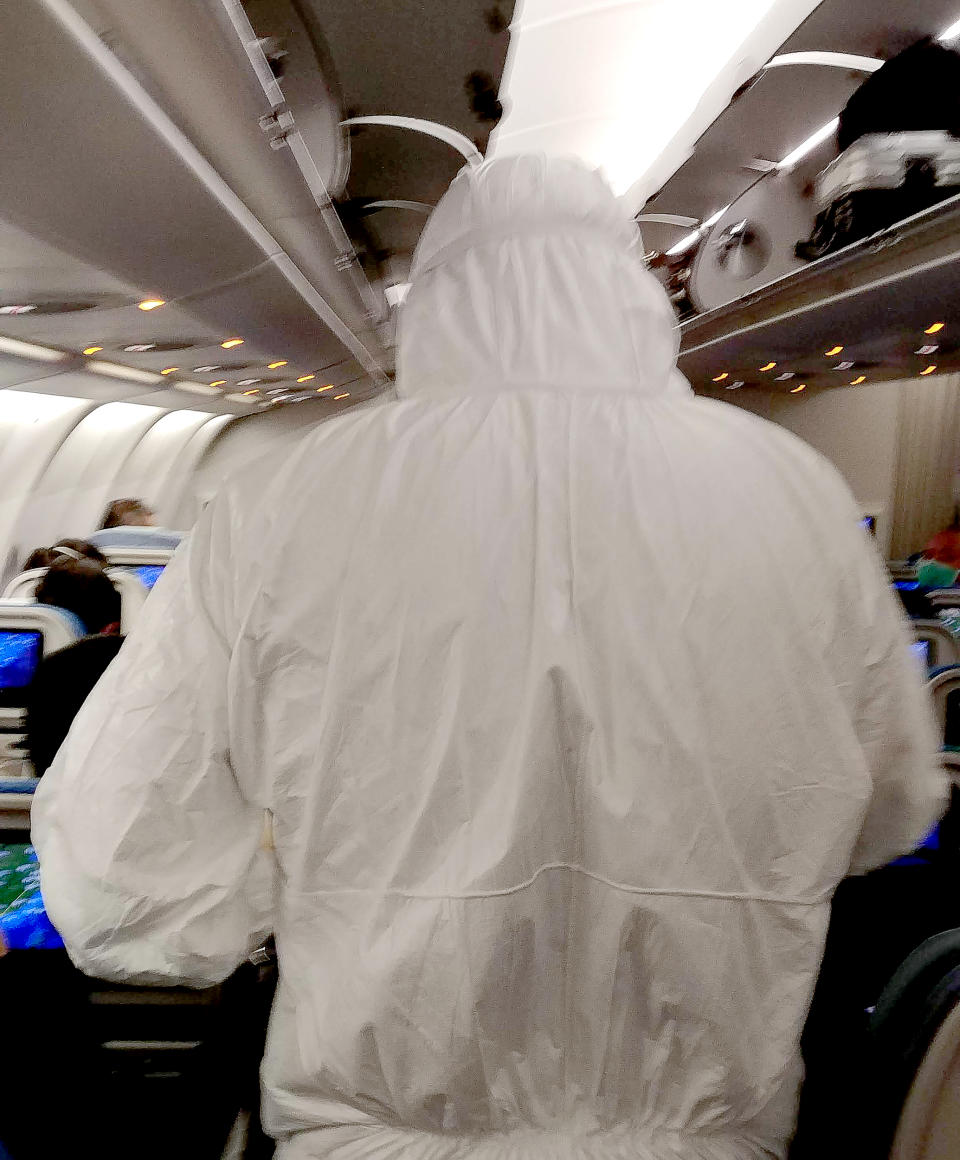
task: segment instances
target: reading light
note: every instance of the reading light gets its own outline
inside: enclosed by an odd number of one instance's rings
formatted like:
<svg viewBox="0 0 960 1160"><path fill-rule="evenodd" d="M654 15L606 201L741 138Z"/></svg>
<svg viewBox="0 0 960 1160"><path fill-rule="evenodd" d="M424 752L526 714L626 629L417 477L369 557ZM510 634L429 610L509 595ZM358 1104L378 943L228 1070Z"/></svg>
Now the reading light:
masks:
<svg viewBox="0 0 960 1160"><path fill-rule="evenodd" d="M825 357L832 357L840 354L844 349L843 345L838 344L834 346L830 349L825 352Z"/></svg>
<svg viewBox="0 0 960 1160"><path fill-rule="evenodd" d="M777 362L771 361L759 368L761 372L766 372L776 368Z"/></svg>
<svg viewBox="0 0 960 1160"><path fill-rule="evenodd" d="M212 387L218 387L222 386L226 384L227 380L217 380L208 384Z"/></svg>
<svg viewBox="0 0 960 1160"><path fill-rule="evenodd" d="M138 308L143 311L150 311L160 307L166 304L164 300L156 298L144 300L138 303Z"/></svg>
<svg viewBox="0 0 960 1160"><path fill-rule="evenodd" d="M941 321L942 322L936 322L926 329L925 329L924 333L928 335L933 335L938 333L945 327L945 323Z"/></svg>
<svg viewBox="0 0 960 1160"><path fill-rule="evenodd" d="M926 376L931 374L935 372L937 368L936 364L930 364L925 369L920 372L921 376Z"/></svg>
<svg viewBox="0 0 960 1160"><path fill-rule="evenodd" d="M243 344L244 340L238 337L236 337L224 341L220 344L223 349L230 349Z"/></svg>
<svg viewBox="0 0 960 1160"><path fill-rule="evenodd" d="M94 345L86 348L82 351L83 355L88 356L92 355L104 349L103 347L98 345Z"/></svg>
<svg viewBox="0 0 960 1160"><path fill-rule="evenodd" d="M178 370L180 368L173 366L175 367L170 367L162 369L160 373L163 375L168 375Z"/></svg>
<svg viewBox="0 0 960 1160"><path fill-rule="evenodd" d="M866 381L866 376L861 375L851 381L850 385L860 385Z"/></svg>
<svg viewBox="0 0 960 1160"><path fill-rule="evenodd" d="M334 396L334 401L336 401L350 397L349 396L349 392L347 392Z"/></svg>
<svg viewBox="0 0 960 1160"><path fill-rule="evenodd" d="M315 374L307 374L296 379L297 383L302 383L307 382L312 380L316 377Z"/></svg>
<svg viewBox="0 0 960 1160"><path fill-rule="evenodd" d="M719 383L723 381L729 377L729 372L723 372L711 380L715 383Z"/></svg>
<svg viewBox="0 0 960 1160"><path fill-rule="evenodd" d="M802 383L791 389L789 393L796 393L801 392L805 389L806 385L805 383Z"/></svg>
<svg viewBox="0 0 960 1160"><path fill-rule="evenodd" d="M268 369L277 369L287 365L287 360L278 360L268 364Z"/></svg>

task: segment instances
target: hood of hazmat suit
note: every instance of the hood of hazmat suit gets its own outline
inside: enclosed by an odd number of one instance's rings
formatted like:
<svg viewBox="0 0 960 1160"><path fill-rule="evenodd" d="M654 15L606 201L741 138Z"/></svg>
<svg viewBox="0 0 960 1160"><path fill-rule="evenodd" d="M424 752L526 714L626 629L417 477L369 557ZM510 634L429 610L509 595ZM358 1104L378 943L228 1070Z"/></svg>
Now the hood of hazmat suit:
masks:
<svg viewBox="0 0 960 1160"><path fill-rule="evenodd" d="M331 1156L344 1160L752 1160L783 1157L793 1126L800 1069L798 1042L822 952L832 893L840 879L914 848L938 815L945 792L931 720L901 617L851 496L832 468L796 438L733 406L695 398L676 369L677 333L665 294L643 266L634 228L600 178L577 163L518 156L462 172L435 211L418 249L402 318L397 401L333 419L280 459L247 469L212 502L152 593L138 626L84 707L37 795L35 818L44 897L74 959L85 971L121 981L211 983L226 977L269 930L276 933L281 976L263 1070L266 1122L284 1160ZM273 843L262 842L264 810L272 817Z"/></svg>

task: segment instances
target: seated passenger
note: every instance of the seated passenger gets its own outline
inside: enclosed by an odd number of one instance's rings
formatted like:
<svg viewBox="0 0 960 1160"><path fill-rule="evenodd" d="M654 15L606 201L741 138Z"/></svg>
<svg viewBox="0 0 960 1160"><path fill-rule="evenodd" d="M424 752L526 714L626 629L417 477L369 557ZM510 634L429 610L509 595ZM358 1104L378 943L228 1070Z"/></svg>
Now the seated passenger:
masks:
<svg viewBox="0 0 960 1160"><path fill-rule="evenodd" d="M118 527L143 526L156 526L156 518L154 513L142 500L134 498L126 498L112 501L106 511L100 526L101 531Z"/></svg>
<svg viewBox="0 0 960 1160"><path fill-rule="evenodd" d="M175 549L182 539L182 533L156 526L156 515L141 499L128 498L113 501L108 507L99 530L90 537L90 542L101 549L135 547Z"/></svg>
<svg viewBox="0 0 960 1160"><path fill-rule="evenodd" d="M120 634L121 602L119 593L103 570L91 561L61 560L51 566L38 587L36 597L38 603L50 604L74 613L83 623L89 635L79 642L50 654L42 660L27 692L26 719L26 749L37 776L42 776L54 759L78 711L124 643Z"/></svg>
<svg viewBox="0 0 960 1160"><path fill-rule="evenodd" d="M217 983L274 930L281 974L264 1067L266 1121L284 1160L318 1158L781 1160L792 1132L801 1067L799 1044L837 883L914 848L939 815L946 791L935 731L904 623L852 497L834 469L793 435L733 406L694 397L676 369L677 334L667 296L641 262L635 225L598 175L573 162L514 156L463 171L437 207L420 241L400 322L398 402L339 416L227 486L209 507L145 608L136 633L77 717L70 739L37 792L33 824L51 916L81 968L120 981Z"/></svg>
<svg viewBox="0 0 960 1160"><path fill-rule="evenodd" d="M90 559L103 566L108 564L107 557L95 546L87 541L68 538L58 540L54 546L49 548L37 548L29 555L23 566L23 571L48 567L59 558Z"/></svg>

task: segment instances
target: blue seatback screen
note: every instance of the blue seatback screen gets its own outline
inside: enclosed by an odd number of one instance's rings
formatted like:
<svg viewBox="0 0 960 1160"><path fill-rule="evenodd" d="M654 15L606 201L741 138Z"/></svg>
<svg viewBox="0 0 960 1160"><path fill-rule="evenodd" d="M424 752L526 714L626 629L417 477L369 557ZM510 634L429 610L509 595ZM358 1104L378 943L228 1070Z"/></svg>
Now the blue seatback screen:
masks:
<svg viewBox="0 0 960 1160"><path fill-rule="evenodd" d="M40 890L39 868L36 854L32 846L24 843L1 843L0 848L0 935L9 950L54 949L62 947L63 943L46 914Z"/></svg>
<svg viewBox="0 0 960 1160"><path fill-rule="evenodd" d="M926 668L930 667L930 641L917 641L910 645L912 652L920 664Z"/></svg>
<svg viewBox="0 0 960 1160"><path fill-rule="evenodd" d="M22 689L30 683L42 656L42 633L38 631L22 631L0 630L0 690Z"/></svg>
<svg viewBox="0 0 960 1160"><path fill-rule="evenodd" d="M141 582L147 589L152 589L164 569L164 565L144 565L134 568L135 573Z"/></svg>

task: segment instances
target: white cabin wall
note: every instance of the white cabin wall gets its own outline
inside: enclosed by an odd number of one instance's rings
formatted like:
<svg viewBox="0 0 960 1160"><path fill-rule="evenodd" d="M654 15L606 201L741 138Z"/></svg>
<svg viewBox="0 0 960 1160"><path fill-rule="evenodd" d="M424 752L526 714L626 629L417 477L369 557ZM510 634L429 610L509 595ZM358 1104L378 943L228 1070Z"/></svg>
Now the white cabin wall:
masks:
<svg viewBox="0 0 960 1160"><path fill-rule="evenodd" d="M20 571L25 556L36 547L49 546L61 537L84 537L95 531L107 502L124 495L140 496L157 509L164 522L179 501L208 445L231 417L189 410L167 412L157 407L114 401L101 405L88 399L13 389L0 390L0 465L5 485L0 501L0 587Z"/></svg>
<svg viewBox="0 0 960 1160"><path fill-rule="evenodd" d="M829 459L841 472L864 511L878 513L877 540L885 555L890 541L898 447L900 397L902 384L898 382L884 382L853 387L836 388L799 397L786 394L772 396L770 418L799 436Z"/></svg>

